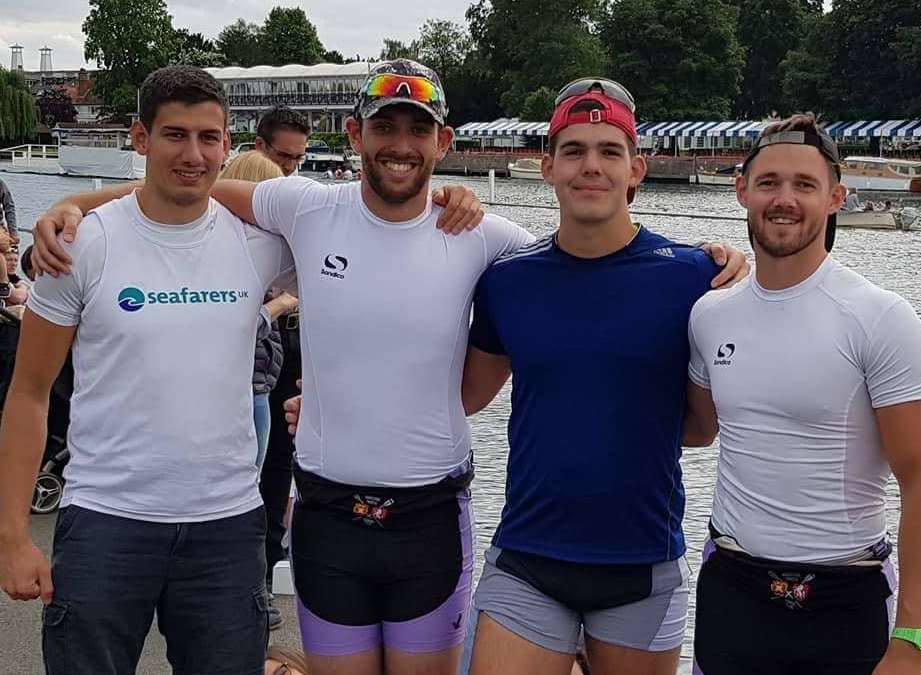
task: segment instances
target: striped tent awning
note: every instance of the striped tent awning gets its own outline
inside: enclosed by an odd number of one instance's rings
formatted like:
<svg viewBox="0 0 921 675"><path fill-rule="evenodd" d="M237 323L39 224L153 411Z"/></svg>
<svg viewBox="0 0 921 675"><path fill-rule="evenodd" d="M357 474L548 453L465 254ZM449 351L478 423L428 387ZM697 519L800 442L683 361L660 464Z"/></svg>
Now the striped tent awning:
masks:
<svg viewBox="0 0 921 675"><path fill-rule="evenodd" d="M831 122L824 125L825 131L835 139L852 138L856 139L873 137L898 138L911 138L921 136L921 120L863 120L861 121L841 121Z"/></svg>
<svg viewBox="0 0 921 675"><path fill-rule="evenodd" d="M687 121L643 122L637 126L637 134L642 137L696 137L751 138L757 137L769 122L743 121ZM835 139L860 139L876 137L913 139L921 137L921 120L863 120L859 121L839 121L824 123L825 130ZM471 122L463 125L455 130L458 137L469 138L524 136L546 136L549 128L549 122L524 122L516 118L504 118L489 122Z"/></svg>
<svg viewBox="0 0 921 675"><path fill-rule="evenodd" d="M486 123L472 122L465 124L455 130L457 136L468 138L478 137L517 136L545 136L549 127L549 122L523 122L516 118L508 119L504 118L495 121Z"/></svg>

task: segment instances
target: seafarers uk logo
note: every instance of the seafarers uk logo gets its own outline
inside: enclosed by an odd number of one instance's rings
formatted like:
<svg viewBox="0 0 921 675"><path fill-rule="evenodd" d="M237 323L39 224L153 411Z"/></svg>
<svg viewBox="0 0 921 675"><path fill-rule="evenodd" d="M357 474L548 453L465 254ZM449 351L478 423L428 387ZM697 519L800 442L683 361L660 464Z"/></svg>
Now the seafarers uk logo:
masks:
<svg viewBox="0 0 921 675"><path fill-rule="evenodd" d="M200 304L233 304L248 297L248 290L223 290L202 289L192 290L187 287L172 291L144 291L138 287L128 286L120 291L117 298L117 304L123 310L130 313L139 311L146 305L177 305Z"/></svg>

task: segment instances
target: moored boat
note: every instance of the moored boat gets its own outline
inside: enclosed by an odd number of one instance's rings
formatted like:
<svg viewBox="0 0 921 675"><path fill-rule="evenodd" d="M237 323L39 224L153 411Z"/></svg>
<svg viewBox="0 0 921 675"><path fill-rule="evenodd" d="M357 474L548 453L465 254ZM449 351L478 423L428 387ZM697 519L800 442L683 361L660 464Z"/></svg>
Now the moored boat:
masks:
<svg viewBox="0 0 921 675"><path fill-rule="evenodd" d="M894 230L899 229L899 224L896 215L893 211L838 211L836 222L838 227L885 230Z"/></svg>
<svg viewBox="0 0 921 675"><path fill-rule="evenodd" d="M514 178L532 180L543 180L543 176L541 170L541 160L533 158L521 158L513 163L508 164L508 169L510 177Z"/></svg>
<svg viewBox="0 0 921 675"><path fill-rule="evenodd" d="M720 167L715 170L698 169L695 175L691 176L691 182L696 182L702 185L712 185L735 186L736 177L741 173L741 164L736 165Z"/></svg>
<svg viewBox="0 0 921 675"><path fill-rule="evenodd" d="M878 191L888 191L921 192L921 161L915 161L878 157L851 156L846 158L842 164L842 182L846 187Z"/></svg>

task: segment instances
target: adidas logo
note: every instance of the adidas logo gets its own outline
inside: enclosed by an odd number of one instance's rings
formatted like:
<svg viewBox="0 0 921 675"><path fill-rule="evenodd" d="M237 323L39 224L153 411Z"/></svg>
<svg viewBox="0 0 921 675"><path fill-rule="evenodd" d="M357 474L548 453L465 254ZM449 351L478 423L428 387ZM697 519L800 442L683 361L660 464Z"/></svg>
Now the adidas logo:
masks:
<svg viewBox="0 0 921 675"><path fill-rule="evenodd" d="M674 258L675 255L671 247L662 247L664 248L655 249L652 253L665 257Z"/></svg>

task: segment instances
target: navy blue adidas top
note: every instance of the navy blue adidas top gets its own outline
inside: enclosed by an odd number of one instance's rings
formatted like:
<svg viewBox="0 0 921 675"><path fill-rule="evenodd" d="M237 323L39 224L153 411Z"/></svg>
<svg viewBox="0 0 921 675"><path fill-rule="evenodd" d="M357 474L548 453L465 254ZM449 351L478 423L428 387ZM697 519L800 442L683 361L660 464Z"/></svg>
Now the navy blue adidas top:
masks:
<svg viewBox="0 0 921 675"><path fill-rule="evenodd" d="M500 547L572 562L607 564L650 564L676 559L686 552L681 526L686 501L679 466L689 353L687 326L692 304L708 290L718 268L702 250L674 243L643 228L626 248L599 259L579 259L560 250L553 235L499 260L483 274L476 291L470 344L484 352L509 355L513 374L506 503L493 543Z"/></svg>

